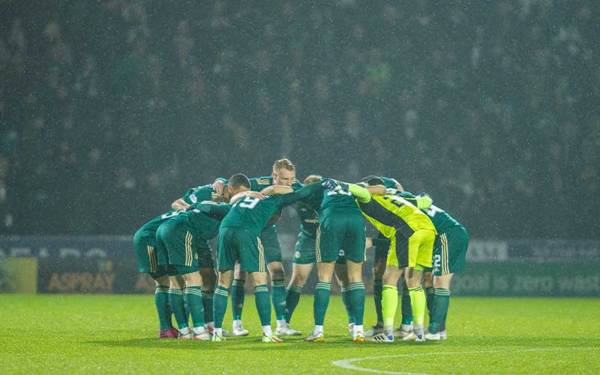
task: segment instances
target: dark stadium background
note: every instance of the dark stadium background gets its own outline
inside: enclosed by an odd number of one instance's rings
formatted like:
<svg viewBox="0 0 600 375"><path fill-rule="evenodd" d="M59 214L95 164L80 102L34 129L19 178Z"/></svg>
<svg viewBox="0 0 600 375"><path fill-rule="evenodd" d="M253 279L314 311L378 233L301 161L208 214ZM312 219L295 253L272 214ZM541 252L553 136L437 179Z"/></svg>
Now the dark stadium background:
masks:
<svg viewBox="0 0 600 375"><path fill-rule="evenodd" d="M179 1L3 1L0 19L0 232L6 234L130 234L150 216L160 213L186 189L241 170L251 176L269 174L272 161L285 155L297 164L299 178L312 172L352 181L372 173L397 177L409 190L429 192L437 202L466 224L476 238L599 238L600 184L600 78L598 1L303 1L207 2Z"/></svg>

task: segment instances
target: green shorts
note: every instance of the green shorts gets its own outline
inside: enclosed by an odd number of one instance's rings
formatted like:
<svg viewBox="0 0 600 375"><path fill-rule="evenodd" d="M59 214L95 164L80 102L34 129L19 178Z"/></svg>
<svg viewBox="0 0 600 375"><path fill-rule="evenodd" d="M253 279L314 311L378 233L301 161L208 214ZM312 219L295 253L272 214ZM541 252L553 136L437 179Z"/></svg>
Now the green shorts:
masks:
<svg viewBox="0 0 600 375"><path fill-rule="evenodd" d="M359 214L355 214L340 210L338 215L335 211L323 216L317 232L316 251L316 256L317 262L332 262L336 260L340 254L340 250L343 250L346 258L354 262L363 262L365 259L365 226L363 217Z"/></svg>
<svg viewBox="0 0 600 375"><path fill-rule="evenodd" d="M294 250L294 256L293 263L298 264L312 264L316 263L315 245L316 241L315 239L308 236L303 233L299 233L297 240Z"/></svg>
<svg viewBox="0 0 600 375"><path fill-rule="evenodd" d="M206 240L200 238L193 233L184 222L177 220L169 220L162 224L158 228L156 237L159 244L159 254L158 259L159 265L166 264L174 266L178 274L183 274L197 271L201 268L214 268L214 263L212 259L210 247Z"/></svg>
<svg viewBox="0 0 600 375"><path fill-rule="evenodd" d="M466 229L462 226L455 226L437 236L433 254L433 275L438 276L462 272L464 268L469 239L469 235Z"/></svg>
<svg viewBox="0 0 600 375"><path fill-rule="evenodd" d="M218 270L222 272L224 271L233 270L236 262L239 262L241 270L247 272L267 272L266 266L265 251L260 238L243 228L231 227L220 227L217 243L217 256Z"/></svg>
<svg viewBox="0 0 600 375"><path fill-rule="evenodd" d="M168 274L168 269L167 265L159 265L157 243L155 233L147 231L142 228L134 234L133 239L135 250L137 268L138 272L147 273L154 279L164 276Z"/></svg>
<svg viewBox="0 0 600 375"><path fill-rule="evenodd" d="M275 225L266 227L261 233L260 239L264 248L265 256L267 264L274 262L282 262L282 253Z"/></svg>

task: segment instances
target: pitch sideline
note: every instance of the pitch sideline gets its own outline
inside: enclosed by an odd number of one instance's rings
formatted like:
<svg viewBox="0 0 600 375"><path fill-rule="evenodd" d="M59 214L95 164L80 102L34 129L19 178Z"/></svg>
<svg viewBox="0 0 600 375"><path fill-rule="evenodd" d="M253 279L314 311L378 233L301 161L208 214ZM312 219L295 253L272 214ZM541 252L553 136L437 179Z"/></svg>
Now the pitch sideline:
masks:
<svg viewBox="0 0 600 375"><path fill-rule="evenodd" d="M360 362L367 360L406 357L412 357L430 355L433 353L428 352L423 353L409 353L393 355L378 356L358 358L352 358L333 361L331 363L335 366L349 370L384 374L401 375L430 375L426 373L406 372L399 372L373 369L355 366L351 363ZM514 349L507 349L503 350L475 351L464 351L444 352L434 353L437 355L468 354L500 353L512 351ZM532 352L555 351L560 351L572 349L583 350L598 350L595 348L588 348L574 347L572 348L545 348L527 349L519 350L519 352Z"/></svg>

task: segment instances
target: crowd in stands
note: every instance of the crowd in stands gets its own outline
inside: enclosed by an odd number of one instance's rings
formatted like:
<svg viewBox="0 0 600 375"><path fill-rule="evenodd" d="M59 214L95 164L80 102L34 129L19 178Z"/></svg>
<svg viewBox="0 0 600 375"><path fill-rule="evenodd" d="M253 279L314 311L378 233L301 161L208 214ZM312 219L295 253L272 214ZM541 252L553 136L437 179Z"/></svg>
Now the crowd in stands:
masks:
<svg viewBox="0 0 600 375"><path fill-rule="evenodd" d="M252 176L268 174L273 160L287 156L297 164L300 178L312 172L351 181L372 173L398 178L408 190L429 192L437 203L465 223L475 238L598 238L597 215L600 208L600 102L600 2L544 0L366 2L357 0L229 2L107 0L95 2L63 1L41 3L34 9L19 0L3 5L0 29L0 234L130 234L149 217L162 212L186 189L240 171Z"/></svg>

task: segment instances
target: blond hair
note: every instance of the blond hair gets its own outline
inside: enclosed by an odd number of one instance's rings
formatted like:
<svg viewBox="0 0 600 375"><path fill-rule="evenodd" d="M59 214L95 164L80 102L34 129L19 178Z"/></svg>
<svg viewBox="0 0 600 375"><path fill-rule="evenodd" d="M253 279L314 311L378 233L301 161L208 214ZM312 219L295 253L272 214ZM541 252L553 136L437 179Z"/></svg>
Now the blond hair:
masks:
<svg viewBox="0 0 600 375"><path fill-rule="evenodd" d="M289 159L285 158L277 160L276 160L273 165L273 171L275 172L280 169L285 169L291 171L295 171L295 166Z"/></svg>

